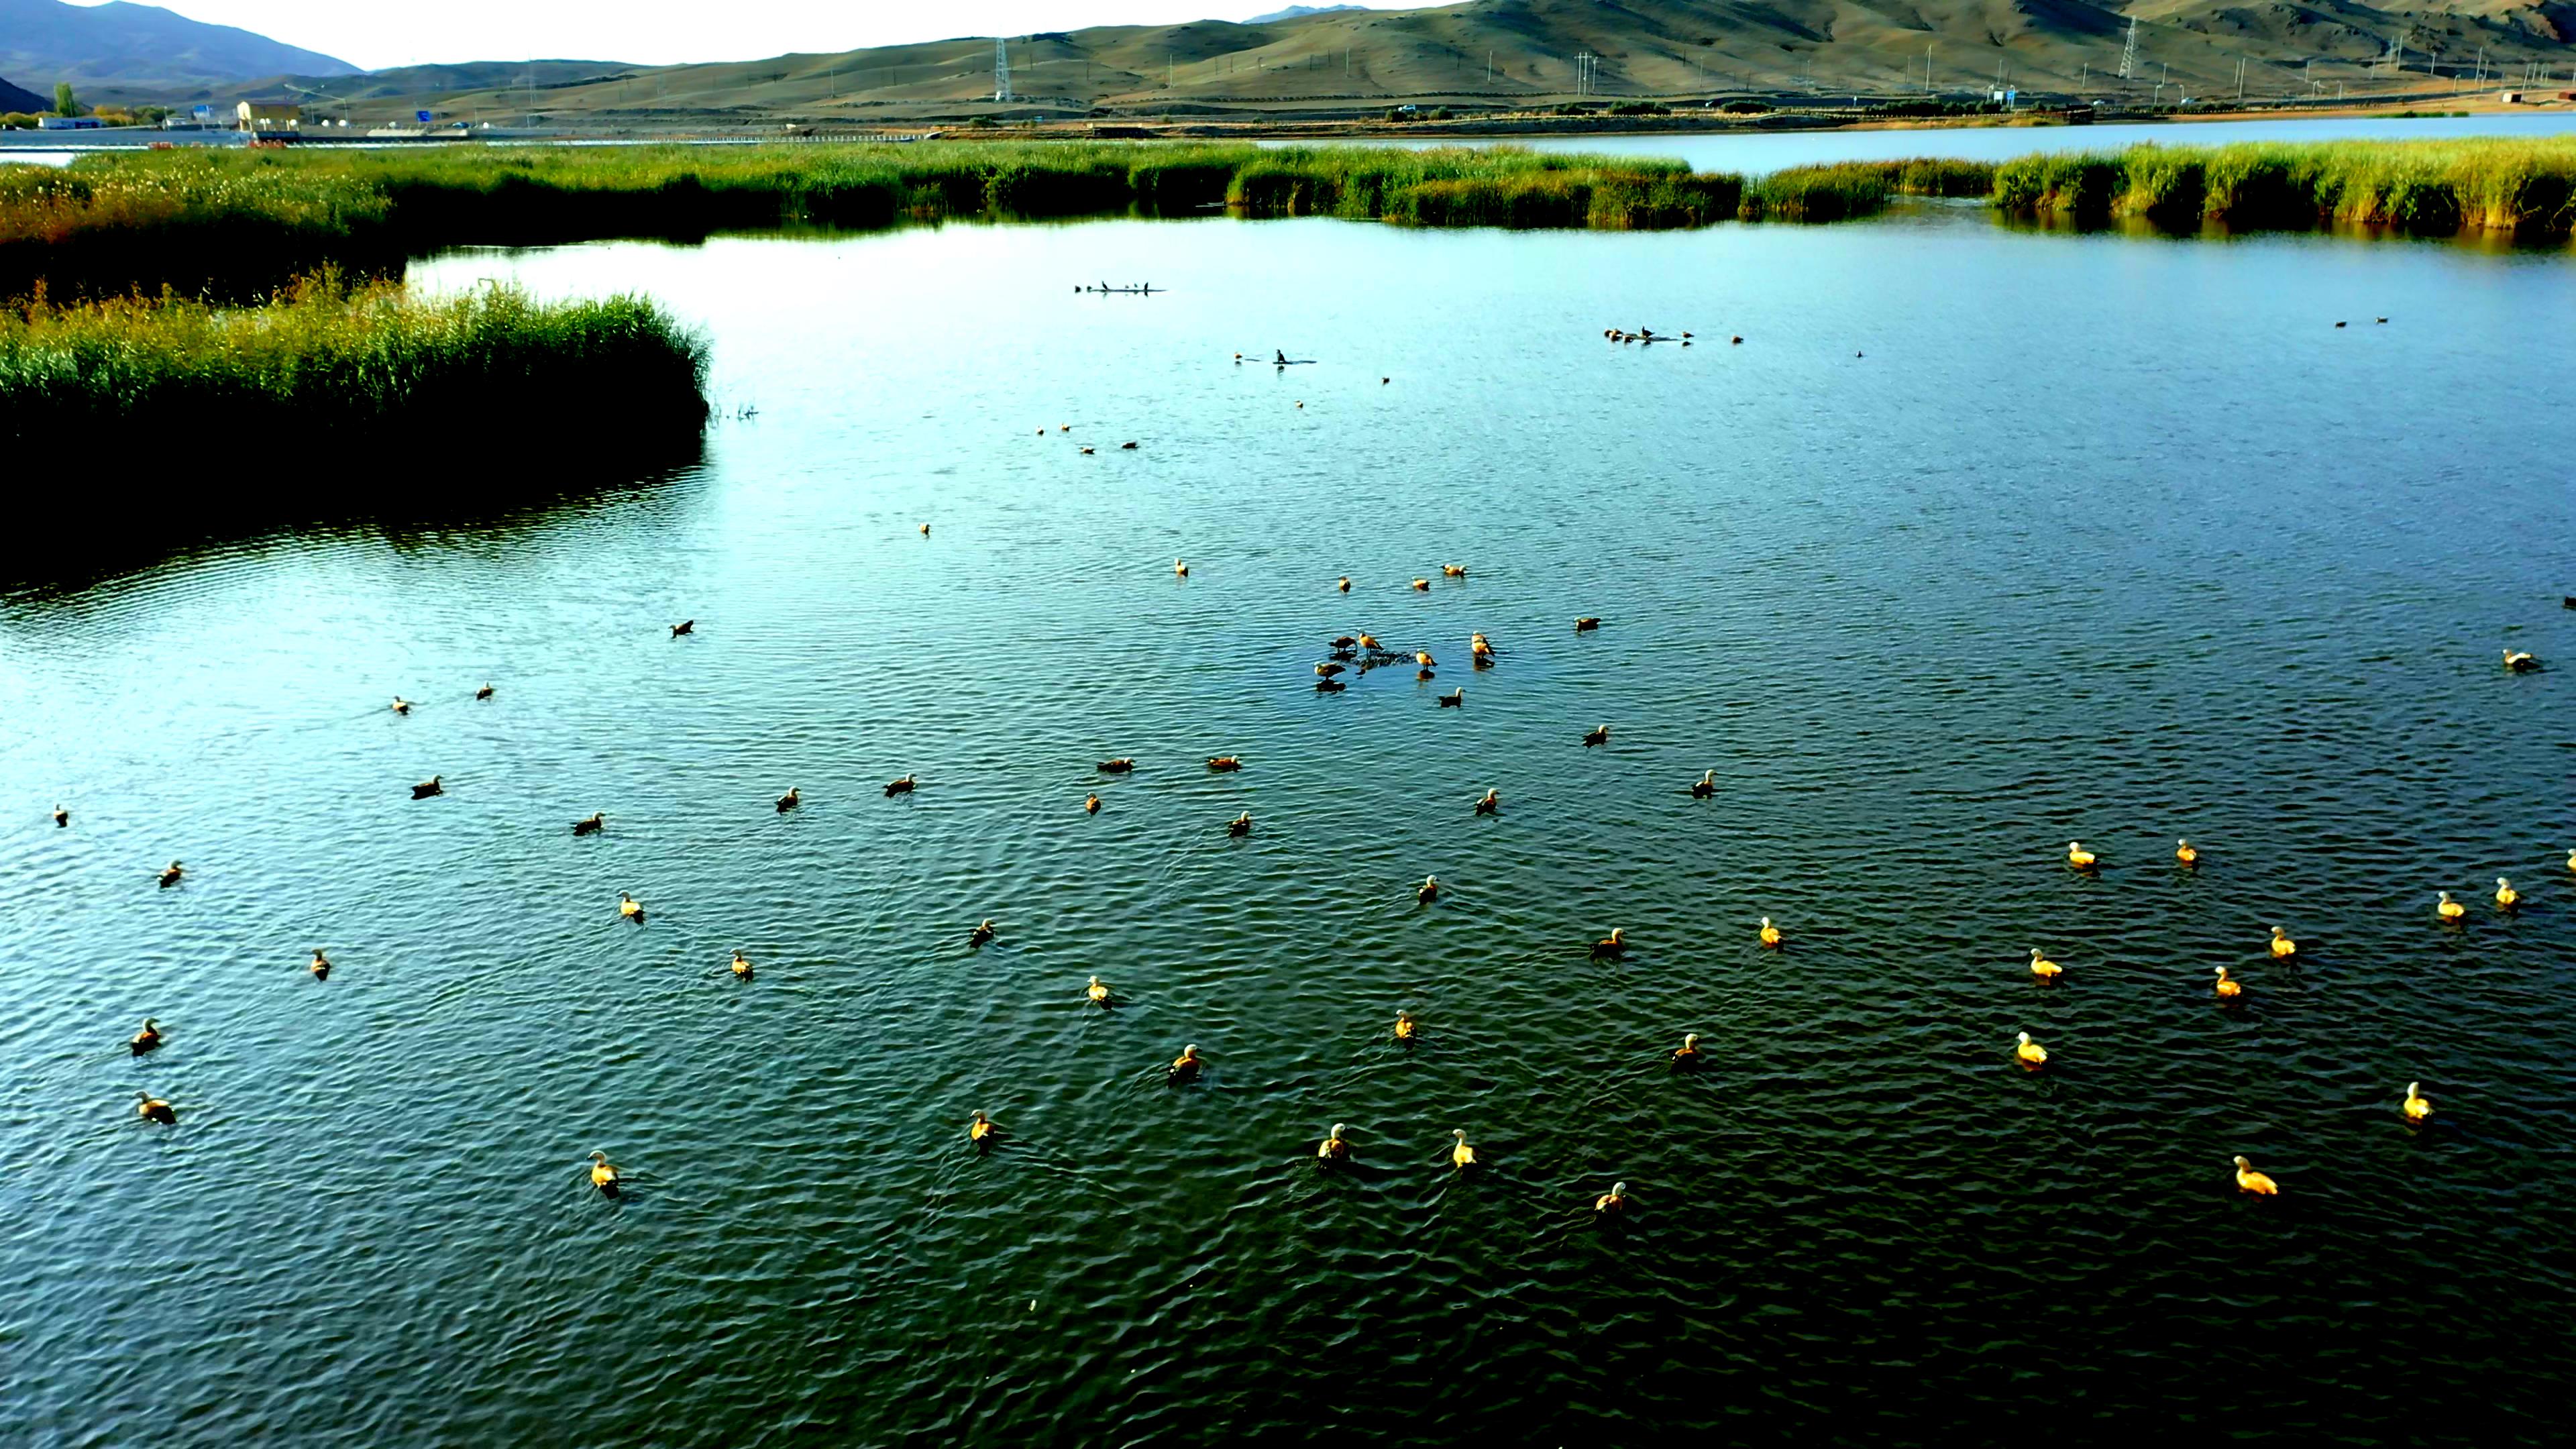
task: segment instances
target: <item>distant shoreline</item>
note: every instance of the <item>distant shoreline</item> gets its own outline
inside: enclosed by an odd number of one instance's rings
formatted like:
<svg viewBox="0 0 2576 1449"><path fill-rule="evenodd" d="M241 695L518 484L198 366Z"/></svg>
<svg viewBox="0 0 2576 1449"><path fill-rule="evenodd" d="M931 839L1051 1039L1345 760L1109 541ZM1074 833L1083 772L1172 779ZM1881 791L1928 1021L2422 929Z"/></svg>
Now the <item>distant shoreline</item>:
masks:
<svg viewBox="0 0 2576 1449"><path fill-rule="evenodd" d="M2037 107L2008 114L1943 117L1878 117L1825 110L1778 110L1757 115L1515 116L1444 121L1324 120L1237 120L1220 117L1095 119L982 127L927 120L884 123L879 131L947 140L1036 141L1154 140L1307 142L1386 141L1577 141L1591 138L1746 137L1782 133L2083 129L2091 125L2221 126L2239 122L2576 115L2576 107L2563 103L2505 105L2486 92L2464 96L2323 106L2271 106L2201 111L2099 111L2086 120L2072 120L2066 107ZM317 131L299 139L304 146L432 147L477 142L529 144L748 145L784 140L831 140L866 129L842 121L715 127L537 127L430 133L420 138L371 138L354 131ZM137 127L89 133L0 132L0 157L13 150L75 154L148 149L157 143L230 149L243 143L233 133L165 132Z"/></svg>

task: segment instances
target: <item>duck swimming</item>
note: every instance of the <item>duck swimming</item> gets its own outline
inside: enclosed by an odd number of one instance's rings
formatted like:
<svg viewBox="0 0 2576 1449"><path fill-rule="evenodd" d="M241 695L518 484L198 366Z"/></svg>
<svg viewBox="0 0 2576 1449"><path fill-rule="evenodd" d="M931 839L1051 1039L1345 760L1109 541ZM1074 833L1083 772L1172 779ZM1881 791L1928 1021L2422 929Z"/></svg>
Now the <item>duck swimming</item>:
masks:
<svg viewBox="0 0 2576 1449"><path fill-rule="evenodd" d="M1686 1033L1683 1043L1672 1054L1671 1059L1674 1065L1687 1067L1699 1065L1702 1055L1698 1045L1699 1037L1698 1033Z"/></svg>
<svg viewBox="0 0 2576 1449"><path fill-rule="evenodd" d="M2512 910L2517 906L2520 898L2508 879L2498 876L2493 899L2499 909Z"/></svg>
<svg viewBox="0 0 2576 1449"><path fill-rule="evenodd" d="M2067 861L2071 868L2078 870L2087 870L2093 868L2098 860L2094 853L2086 850L2077 842L2070 842L2067 853Z"/></svg>
<svg viewBox="0 0 2576 1449"><path fill-rule="evenodd" d="M391 708L396 714L408 714L411 708L411 702L398 695L393 697Z"/></svg>
<svg viewBox="0 0 2576 1449"><path fill-rule="evenodd" d="M1463 708L1463 688L1455 688L1447 694L1434 697L1436 706L1443 708Z"/></svg>
<svg viewBox="0 0 2576 1449"><path fill-rule="evenodd" d="M929 537L931 533L931 525L926 522L919 525L919 534L924 537Z"/></svg>
<svg viewBox="0 0 2576 1449"><path fill-rule="evenodd" d="M1184 559L1176 559L1173 570L1176 577L1189 577L1189 568Z"/></svg>
<svg viewBox="0 0 2576 1449"><path fill-rule="evenodd" d="M2060 964L2045 958L2039 948L2030 948L2030 971L2036 976L2044 980L2053 980L2064 972Z"/></svg>
<svg viewBox="0 0 2576 1449"><path fill-rule="evenodd" d="M1584 734L1581 742L1586 748L1595 747L1605 743L1609 737L1610 727L1605 723Z"/></svg>
<svg viewBox="0 0 2576 1449"><path fill-rule="evenodd" d="M1206 766L1210 771L1223 772L1239 771L1242 767L1242 761L1238 756L1226 755L1227 756L1211 757L1206 762Z"/></svg>
<svg viewBox="0 0 2576 1449"><path fill-rule="evenodd" d="M1591 948L1591 956L1594 960L1623 958L1628 948L1622 928L1614 928L1607 937L1594 943Z"/></svg>
<svg viewBox="0 0 2576 1449"><path fill-rule="evenodd" d="M620 916L627 919L640 921L643 915L643 908L641 903L625 893L621 891L619 906Z"/></svg>
<svg viewBox="0 0 2576 1449"><path fill-rule="evenodd" d="M1426 876L1425 880L1416 892L1418 904L1429 904L1437 898L1440 888L1435 876Z"/></svg>
<svg viewBox="0 0 2576 1449"><path fill-rule="evenodd" d="M174 860L158 874L158 884L165 889L180 882L184 873L181 862Z"/></svg>
<svg viewBox="0 0 2576 1449"><path fill-rule="evenodd" d="M603 1195L613 1197L618 1194L620 1178L618 1169L607 1160L603 1152L595 1151L590 1154L591 1164L589 1175L591 1184Z"/></svg>
<svg viewBox="0 0 2576 1449"><path fill-rule="evenodd" d="M1317 1147L1317 1157L1320 1163L1335 1163L1347 1160L1350 1150L1344 1138L1345 1124L1337 1123L1332 1126L1326 1139Z"/></svg>
<svg viewBox="0 0 2576 1449"><path fill-rule="evenodd" d="M474 692L474 700L483 701L491 699L494 695L495 689L493 685L487 681Z"/></svg>
<svg viewBox="0 0 2576 1449"><path fill-rule="evenodd" d="M1117 774L1132 772L1136 765L1132 758L1120 757L1101 762L1096 768L1099 772Z"/></svg>
<svg viewBox="0 0 2576 1449"><path fill-rule="evenodd" d="M2179 866L2188 868L2196 865L2198 858L2198 851L2185 839L2178 839L2175 858Z"/></svg>
<svg viewBox="0 0 2576 1449"><path fill-rule="evenodd" d="M998 1126L990 1120L985 1112L978 1110L973 1115L966 1132L971 1142L980 1146L995 1140L999 1134Z"/></svg>
<svg viewBox="0 0 2576 1449"><path fill-rule="evenodd" d="M1596 1215L1613 1216L1624 1214L1628 1206L1624 1182L1615 1183L1609 1192L1596 1198L1594 1209Z"/></svg>
<svg viewBox="0 0 2576 1449"><path fill-rule="evenodd" d="M2453 899L2447 889L2437 893L2438 899L2436 909L2437 917L2446 922L2457 922L2465 916L2465 907Z"/></svg>
<svg viewBox="0 0 2576 1449"><path fill-rule="evenodd" d="M1328 678L1346 672L1346 666L1337 662L1319 662L1314 667L1314 672L1319 676Z"/></svg>
<svg viewBox="0 0 2576 1449"><path fill-rule="evenodd" d="M754 969L752 964L738 949L732 953L729 968L733 976L739 980L747 981L753 979Z"/></svg>
<svg viewBox="0 0 2576 1449"><path fill-rule="evenodd" d="M799 788L792 787L776 800L775 805L777 812L784 813L796 809L801 803L801 794Z"/></svg>
<svg viewBox="0 0 2576 1449"><path fill-rule="evenodd" d="M2282 928L2276 926L2270 928L2271 936L2269 947L2271 955L2277 959L2293 956L2297 950L2296 942L2287 937Z"/></svg>
<svg viewBox="0 0 2576 1449"><path fill-rule="evenodd" d="M669 627L672 638L694 634L694 620L690 619Z"/></svg>
<svg viewBox="0 0 2576 1449"><path fill-rule="evenodd" d="M1096 974L1089 977L1085 998L1107 1010L1110 1004L1111 991Z"/></svg>
<svg viewBox="0 0 2576 1449"><path fill-rule="evenodd" d="M1227 832L1230 838L1239 838L1246 837L1252 832L1253 826L1252 818L1247 810L1228 823Z"/></svg>
<svg viewBox="0 0 2576 1449"><path fill-rule="evenodd" d="M1480 816L1498 814L1501 801L1497 789L1490 789L1474 802L1474 813Z"/></svg>
<svg viewBox="0 0 2576 1449"><path fill-rule="evenodd" d="M1411 581L1411 587L1416 591L1428 591L1430 585L1427 578L1416 578Z"/></svg>
<svg viewBox="0 0 2576 1449"><path fill-rule="evenodd" d="M67 809L57 804L51 812L51 819L57 827L64 827L68 825L69 815ZM2576 866L2576 855L2571 855L2571 866Z"/></svg>
<svg viewBox="0 0 2576 1449"><path fill-rule="evenodd" d="M1087 794L1083 807L1088 814L1096 814L1100 807L1100 800L1096 793Z"/></svg>
<svg viewBox="0 0 2576 1449"><path fill-rule="evenodd" d="M989 918L985 918L976 926L970 930L968 941L970 948L979 948L994 939L996 933L994 922Z"/></svg>
<svg viewBox="0 0 2576 1449"><path fill-rule="evenodd" d="M137 1092L137 1116L144 1120L166 1124L175 1124L175 1111L168 1101L151 1096L148 1092Z"/></svg>
<svg viewBox="0 0 2576 1449"><path fill-rule="evenodd" d="M575 822L572 827L572 833L579 837L599 833L604 829L604 812L595 812L592 816Z"/></svg>
<svg viewBox="0 0 2576 1449"><path fill-rule="evenodd" d="M1782 943L1783 937L1781 932L1767 916L1760 919L1758 937L1761 944L1766 947L1777 947Z"/></svg>
<svg viewBox="0 0 2576 1449"><path fill-rule="evenodd" d="M1462 578L1466 576L1467 570L1465 566L1443 564L1440 569L1445 577L1456 578Z"/></svg>
<svg viewBox="0 0 2576 1449"><path fill-rule="evenodd" d="M2420 1083L2410 1081L2402 1105L2402 1111L2409 1122L2420 1122L2432 1115L2433 1107L2429 1100L2420 1094Z"/></svg>
<svg viewBox="0 0 2576 1449"><path fill-rule="evenodd" d="M1577 618L1574 623L1574 627L1577 632L1587 632L1597 630L1601 624L1601 619L1596 616L1583 616Z"/></svg>
<svg viewBox="0 0 2576 1449"><path fill-rule="evenodd" d="M2216 975L2214 990L2216 996L2223 1000L2235 1000L2241 998L2243 991L2242 984L2230 978L2227 967L2219 966L2214 968Z"/></svg>
<svg viewBox="0 0 2576 1449"><path fill-rule="evenodd" d="M1401 1042L1410 1042L1415 1039L1416 1027L1414 1019L1409 1012L1400 1011L1395 1022L1392 1034L1394 1039Z"/></svg>
<svg viewBox="0 0 2576 1449"><path fill-rule="evenodd" d="M444 794L440 776L434 775L426 781L414 784L411 788L411 798L416 800Z"/></svg>
<svg viewBox="0 0 2576 1449"><path fill-rule="evenodd" d="M2048 1060L2048 1053L2044 1047L2032 1040L2028 1031L2017 1033L2016 1059L2026 1068L2034 1069L2044 1066Z"/></svg>
<svg viewBox="0 0 2576 1449"><path fill-rule="evenodd" d="M326 981L334 965L320 948L315 948L308 966L308 971L318 981Z"/></svg>
<svg viewBox="0 0 2576 1449"><path fill-rule="evenodd" d="M882 789L887 797L912 793L916 788L917 780L915 775L909 773L886 784Z"/></svg>
<svg viewBox="0 0 2576 1449"><path fill-rule="evenodd" d="M2508 650L2503 650L2503 665L2506 670L2513 672L2530 672L2540 668L2540 662L2532 653Z"/></svg>
<svg viewBox="0 0 2576 1449"><path fill-rule="evenodd" d="M1688 787L1692 798L1704 799L1713 797L1714 791L1714 769L1704 771L1703 776Z"/></svg>
<svg viewBox="0 0 2576 1449"><path fill-rule="evenodd" d="M1475 1166L1478 1160L1473 1149L1467 1142L1463 1129L1453 1129L1454 1144L1450 1156L1454 1168L1462 1170Z"/></svg>
<svg viewBox="0 0 2576 1449"><path fill-rule="evenodd" d="M1340 576L1337 582L1338 591L1348 593L1351 588L1350 579L1346 576Z"/></svg>
<svg viewBox="0 0 2576 1449"><path fill-rule="evenodd" d="M1433 667L1436 663L1435 658L1427 651L1417 650L1414 657L1418 666L1427 669Z"/></svg>
<svg viewBox="0 0 2576 1449"><path fill-rule="evenodd" d="M1203 1059L1199 1057L1195 1045L1186 1045L1182 1054L1172 1062L1168 1070L1168 1077L1172 1082L1179 1083L1193 1080L1199 1075L1203 1065Z"/></svg>
<svg viewBox="0 0 2576 1449"><path fill-rule="evenodd" d="M156 1049L162 1044L162 1034L158 1029L154 1019L145 1018L141 1028L130 1040L131 1055L140 1056Z"/></svg>
<svg viewBox="0 0 2576 1449"><path fill-rule="evenodd" d="M2241 1192L2257 1195L2277 1195L2278 1189L2274 1181L2265 1174L2255 1171L2246 1157L2240 1155L2234 1157L2235 1181Z"/></svg>

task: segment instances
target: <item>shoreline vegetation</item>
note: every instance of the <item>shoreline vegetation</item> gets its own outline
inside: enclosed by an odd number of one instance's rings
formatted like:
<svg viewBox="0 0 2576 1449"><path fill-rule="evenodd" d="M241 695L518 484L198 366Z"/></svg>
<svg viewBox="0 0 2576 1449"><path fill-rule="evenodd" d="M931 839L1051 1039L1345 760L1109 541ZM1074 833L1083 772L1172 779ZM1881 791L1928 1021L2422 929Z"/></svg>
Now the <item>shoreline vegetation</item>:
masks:
<svg viewBox="0 0 2576 1449"><path fill-rule="evenodd" d="M806 226L864 229L923 222L1060 218L1099 214L1325 216L1429 227L1668 229L1735 220L1833 221L1873 214L1899 195L1986 199L2003 213L2087 221L2138 216L2161 225L2299 229L2345 224L2393 227L2416 235L2475 230L2544 239L2567 234L2576 220L2576 137L2565 138L2135 146L2119 152L2039 154L2001 163L1925 159L1798 166L1764 176L1693 172L1682 161L1497 148L1285 147L1179 142L966 142L902 145L159 152L92 157L58 169L0 167L0 295L25 296L40 279L56 298L173 289L189 295L252 296L329 265L355 276L399 276L406 258L460 245L536 245L627 237L678 239Z"/></svg>
<svg viewBox="0 0 2576 1449"><path fill-rule="evenodd" d="M440 498L523 492L530 465L628 465L695 449L706 419L707 341L642 296L550 304L502 286L428 298L383 281L350 282L326 270L256 305L230 306L168 295L57 303L42 295L0 306L0 439L22 463L90 456L109 439L123 464L202 474L221 466L227 439L255 439L270 455L245 477L201 493L171 483L119 501L135 514L120 529L178 514L191 520L317 508L376 507L407 483L433 478Z"/></svg>

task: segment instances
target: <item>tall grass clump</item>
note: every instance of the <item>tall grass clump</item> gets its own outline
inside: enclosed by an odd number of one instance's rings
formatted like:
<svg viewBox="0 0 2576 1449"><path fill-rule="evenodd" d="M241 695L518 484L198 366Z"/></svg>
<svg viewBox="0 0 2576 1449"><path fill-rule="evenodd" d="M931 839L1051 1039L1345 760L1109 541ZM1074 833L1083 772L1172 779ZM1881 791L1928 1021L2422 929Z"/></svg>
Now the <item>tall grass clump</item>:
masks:
<svg viewBox="0 0 2576 1449"><path fill-rule="evenodd" d="M521 487L523 461L630 455L696 437L705 422L706 343L650 301L636 297L544 304L508 287L426 298L382 282L351 285L329 273L299 281L262 306L220 306L173 295L59 303L41 295L0 308L0 439L20 462L114 456L124 471L182 468L194 474L230 462L257 482L218 502L248 510L311 501L283 496L303 488L340 493L380 477L440 473L462 492L501 478Z"/></svg>
<svg viewBox="0 0 2576 1449"><path fill-rule="evenodd" d="M1882 210L1897 195L1944 197L1986 197L1993 189L1995 169L1990 163L1936 158L1916 158L1892 161L1823 163L1787 168L1755 180L1746 187L1740 213L1745 220L1773 219L1794 221L1827 222L1872 215Z"/></svg>
<svg viewBox="0 0 2576 1449"><path fill-rule="evenodd" d="M2470 230L2549 238L2576 231L2576 137L2416 141L2258 142L2212 147L2138 146L2113 154L2033 156L2007 163L1997 171L1995 202L2009 212L2094 218L2137 215L2170 226L2217 222L2240 228L2311 227L2338 224L2381 226L2427 236Z"/></svg>
<svg viewBox="0 0 2576 1449"><path fill-rule="evenodd" d="M40 277L56 297L171 288L191 295L208 290L265 292L327 264L353 272L399 265L401 253L389 230L391 203L381 191L336 169L254 167L173 157L148 164L0 167L0 295L25 296Z"/></svg>

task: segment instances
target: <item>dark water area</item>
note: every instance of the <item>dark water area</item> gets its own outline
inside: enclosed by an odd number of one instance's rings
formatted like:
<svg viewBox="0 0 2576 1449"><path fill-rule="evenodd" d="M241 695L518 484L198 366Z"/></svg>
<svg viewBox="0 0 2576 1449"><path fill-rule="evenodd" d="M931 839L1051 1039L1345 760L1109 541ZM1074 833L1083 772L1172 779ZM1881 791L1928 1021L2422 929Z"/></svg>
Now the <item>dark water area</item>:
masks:
<svg viewBox="0 0 2576 1449"><path fill-rule="evenodd" d="M269 534L0 597L0 1436L10 1442L966 1442L1887 1440L2178 1429L2325 1443L2552 1438L2576 1379L2570 1085L2576 541L2564 255L2310 236L2181 243L2021 231L1939 207L1858 226L1514 235L1305 222L1112 222L456 255L413 268L425 286L513 275L543 295L645 289L715 337L717 418L696 466L507 522ZM1362 630L1435 657L1313 690L1329 638ZM460 419L458 444L506 479L509 448ZM1690 349L1605 342L1636 325L1698 334ZM2279 1180L2272 1199L2235 1190L2235 1154ZM1340 1122L1354 1160L1319 1172L1315 1143ZM627 1175L615 1201L587 1185L593 1149ZM1177 1087L1162 1066L1193 1043L1208 1069Z"/></svg>

